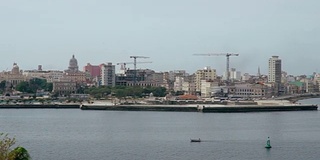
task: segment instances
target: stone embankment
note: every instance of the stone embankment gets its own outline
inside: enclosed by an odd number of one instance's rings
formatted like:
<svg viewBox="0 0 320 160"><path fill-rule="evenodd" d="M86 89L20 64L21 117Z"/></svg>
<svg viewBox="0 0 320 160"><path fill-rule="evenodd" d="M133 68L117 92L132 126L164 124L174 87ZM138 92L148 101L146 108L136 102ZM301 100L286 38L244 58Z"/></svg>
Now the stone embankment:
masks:
<svg viewBox="0 0 320 160"><path fill-rule="evenodd" d="M100 105L92 104L82 104L80 108L83 110L103 110L126 111L167 111L190 112L254 112L277 111L296 111L315 110L319 109L317 105L309 105L293 104L288 101L283 100L279 101L274 100L272 101L266 100L264 101L258 101L254 102L250 101L249 102L243 101L245 102L233 102L230 104L200 104L178 105L161 105L139 104L140 105L135 104L121 105L105 104L107 105L99 104Z"/></svg>
<svg viewBox="0 0 320 160"><path fill-rule="evenodd" d="M1 104L0 107L0 109L78 109L80 108L80 104Z"/></svg>
<svg viewBox="0 0 320 160"><path fill-rule="evenodd" d="M274 98L276 100L287 100L293 103L294 103L300 100L307 99L316 98L320 98L320 93L307 93L303 94L297 94L285 96L282 96Z"/></svg>

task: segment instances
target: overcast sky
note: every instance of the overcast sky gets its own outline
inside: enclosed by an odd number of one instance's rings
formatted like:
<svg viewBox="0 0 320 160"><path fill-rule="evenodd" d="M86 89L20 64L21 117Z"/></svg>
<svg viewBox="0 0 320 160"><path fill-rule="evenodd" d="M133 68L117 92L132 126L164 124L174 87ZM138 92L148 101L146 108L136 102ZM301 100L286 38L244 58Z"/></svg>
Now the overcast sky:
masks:
<svg viewBox="0 0 320 160"><path fill-rule="evenodd" d="M1 57L0 70L11 69L14 62L18 63L22 70L36 69L38 64L42 64L44 70L53 69L65 70L68 66L69 60L74 53L81 68L87 63L98 64L109 62L115 63L122 62L131 62L130 55L148 56L150 59L138 59L138 61L153 61L149 64L139 64L138 68L149 68L157 71L186 70L190 73L207 66L217 69L218 74L222 74L225 69L226 58L222 56L193 56L193 54L229 52L239 53L239 57L231 57L231 66L244 73L256 74L259 65L262 73L267 74L268 60L272 55L278 55L282 60L282 68L290 74L296 75L320 72L320 0L156 0L50 0L1 0L0 7L0 51Z"/></svg>

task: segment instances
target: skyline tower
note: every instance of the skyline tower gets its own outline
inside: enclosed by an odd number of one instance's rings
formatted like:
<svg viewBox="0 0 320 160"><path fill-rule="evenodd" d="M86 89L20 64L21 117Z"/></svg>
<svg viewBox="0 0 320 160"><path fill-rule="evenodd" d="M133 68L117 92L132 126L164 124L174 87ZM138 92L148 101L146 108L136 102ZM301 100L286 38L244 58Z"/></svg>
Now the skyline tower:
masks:
<svg viewBox="0 0 320 160"><path fill-rule="evenodd" d="M281 82L281 75L282 77L281 72L282 72L281 63L281 59L279 59L279 56L271 56L273 57L269 59L269 65L268 78L268 82L272 83L276 83L280 84Z"/></svg>

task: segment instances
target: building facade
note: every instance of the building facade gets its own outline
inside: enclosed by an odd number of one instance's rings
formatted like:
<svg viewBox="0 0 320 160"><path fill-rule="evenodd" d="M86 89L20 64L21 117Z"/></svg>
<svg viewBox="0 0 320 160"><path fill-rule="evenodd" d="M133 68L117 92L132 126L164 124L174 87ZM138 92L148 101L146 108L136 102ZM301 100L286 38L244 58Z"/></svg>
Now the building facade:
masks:
<svg viewBox="0 0 320 160"><path fill-rule="evenodd" d="M112 86L113 88L116 84L116 78L115 69L115 65L112 65L112 63L106 63L108 64L104 64L100 65L101 71L101 85L108 86Z"/></svg>
<svg viewBox="0 0 320 160"><path fill-rule="evenodd" d="M216 70L214 69L209 68L211 67L205 67L204 69L196 71L195 80L196 90L197 92L201 92L201 80L208 80L208 81L212 80L216 80L217 79Z"/></svg>
<svg viewBox="0 0 320 160"><path fill-rule="evenodd" d="M276 83L280 84L281 82L282 73L281 60L278 56L271 56L273 57L269 59L269 65L268 78L268 82L271 83Z"/></svg>

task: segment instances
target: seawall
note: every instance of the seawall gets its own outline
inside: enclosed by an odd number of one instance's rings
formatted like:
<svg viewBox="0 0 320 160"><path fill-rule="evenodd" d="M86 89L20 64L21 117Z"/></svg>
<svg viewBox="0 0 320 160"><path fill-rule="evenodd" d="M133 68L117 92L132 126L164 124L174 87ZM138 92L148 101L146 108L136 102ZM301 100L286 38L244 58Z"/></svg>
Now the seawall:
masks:
<svg viewBox="0 0 320 160"><path fill-rule="evenodd" d="M270 106L258 105L207 105L209 106L197 105L81 105L80 109L85 110L102 110L125 111L164 111L187 112L202 112L206 113L213 112L257 112L278 111L298 111L315 110L319 109L317 105L274 105Z"/></svg>
<svg viewBox="0 0 320 160"><path fill-rule="evenodd" d="M80 108L80 104L1 104L0 107L0 109L78 109Z"/></svg>

